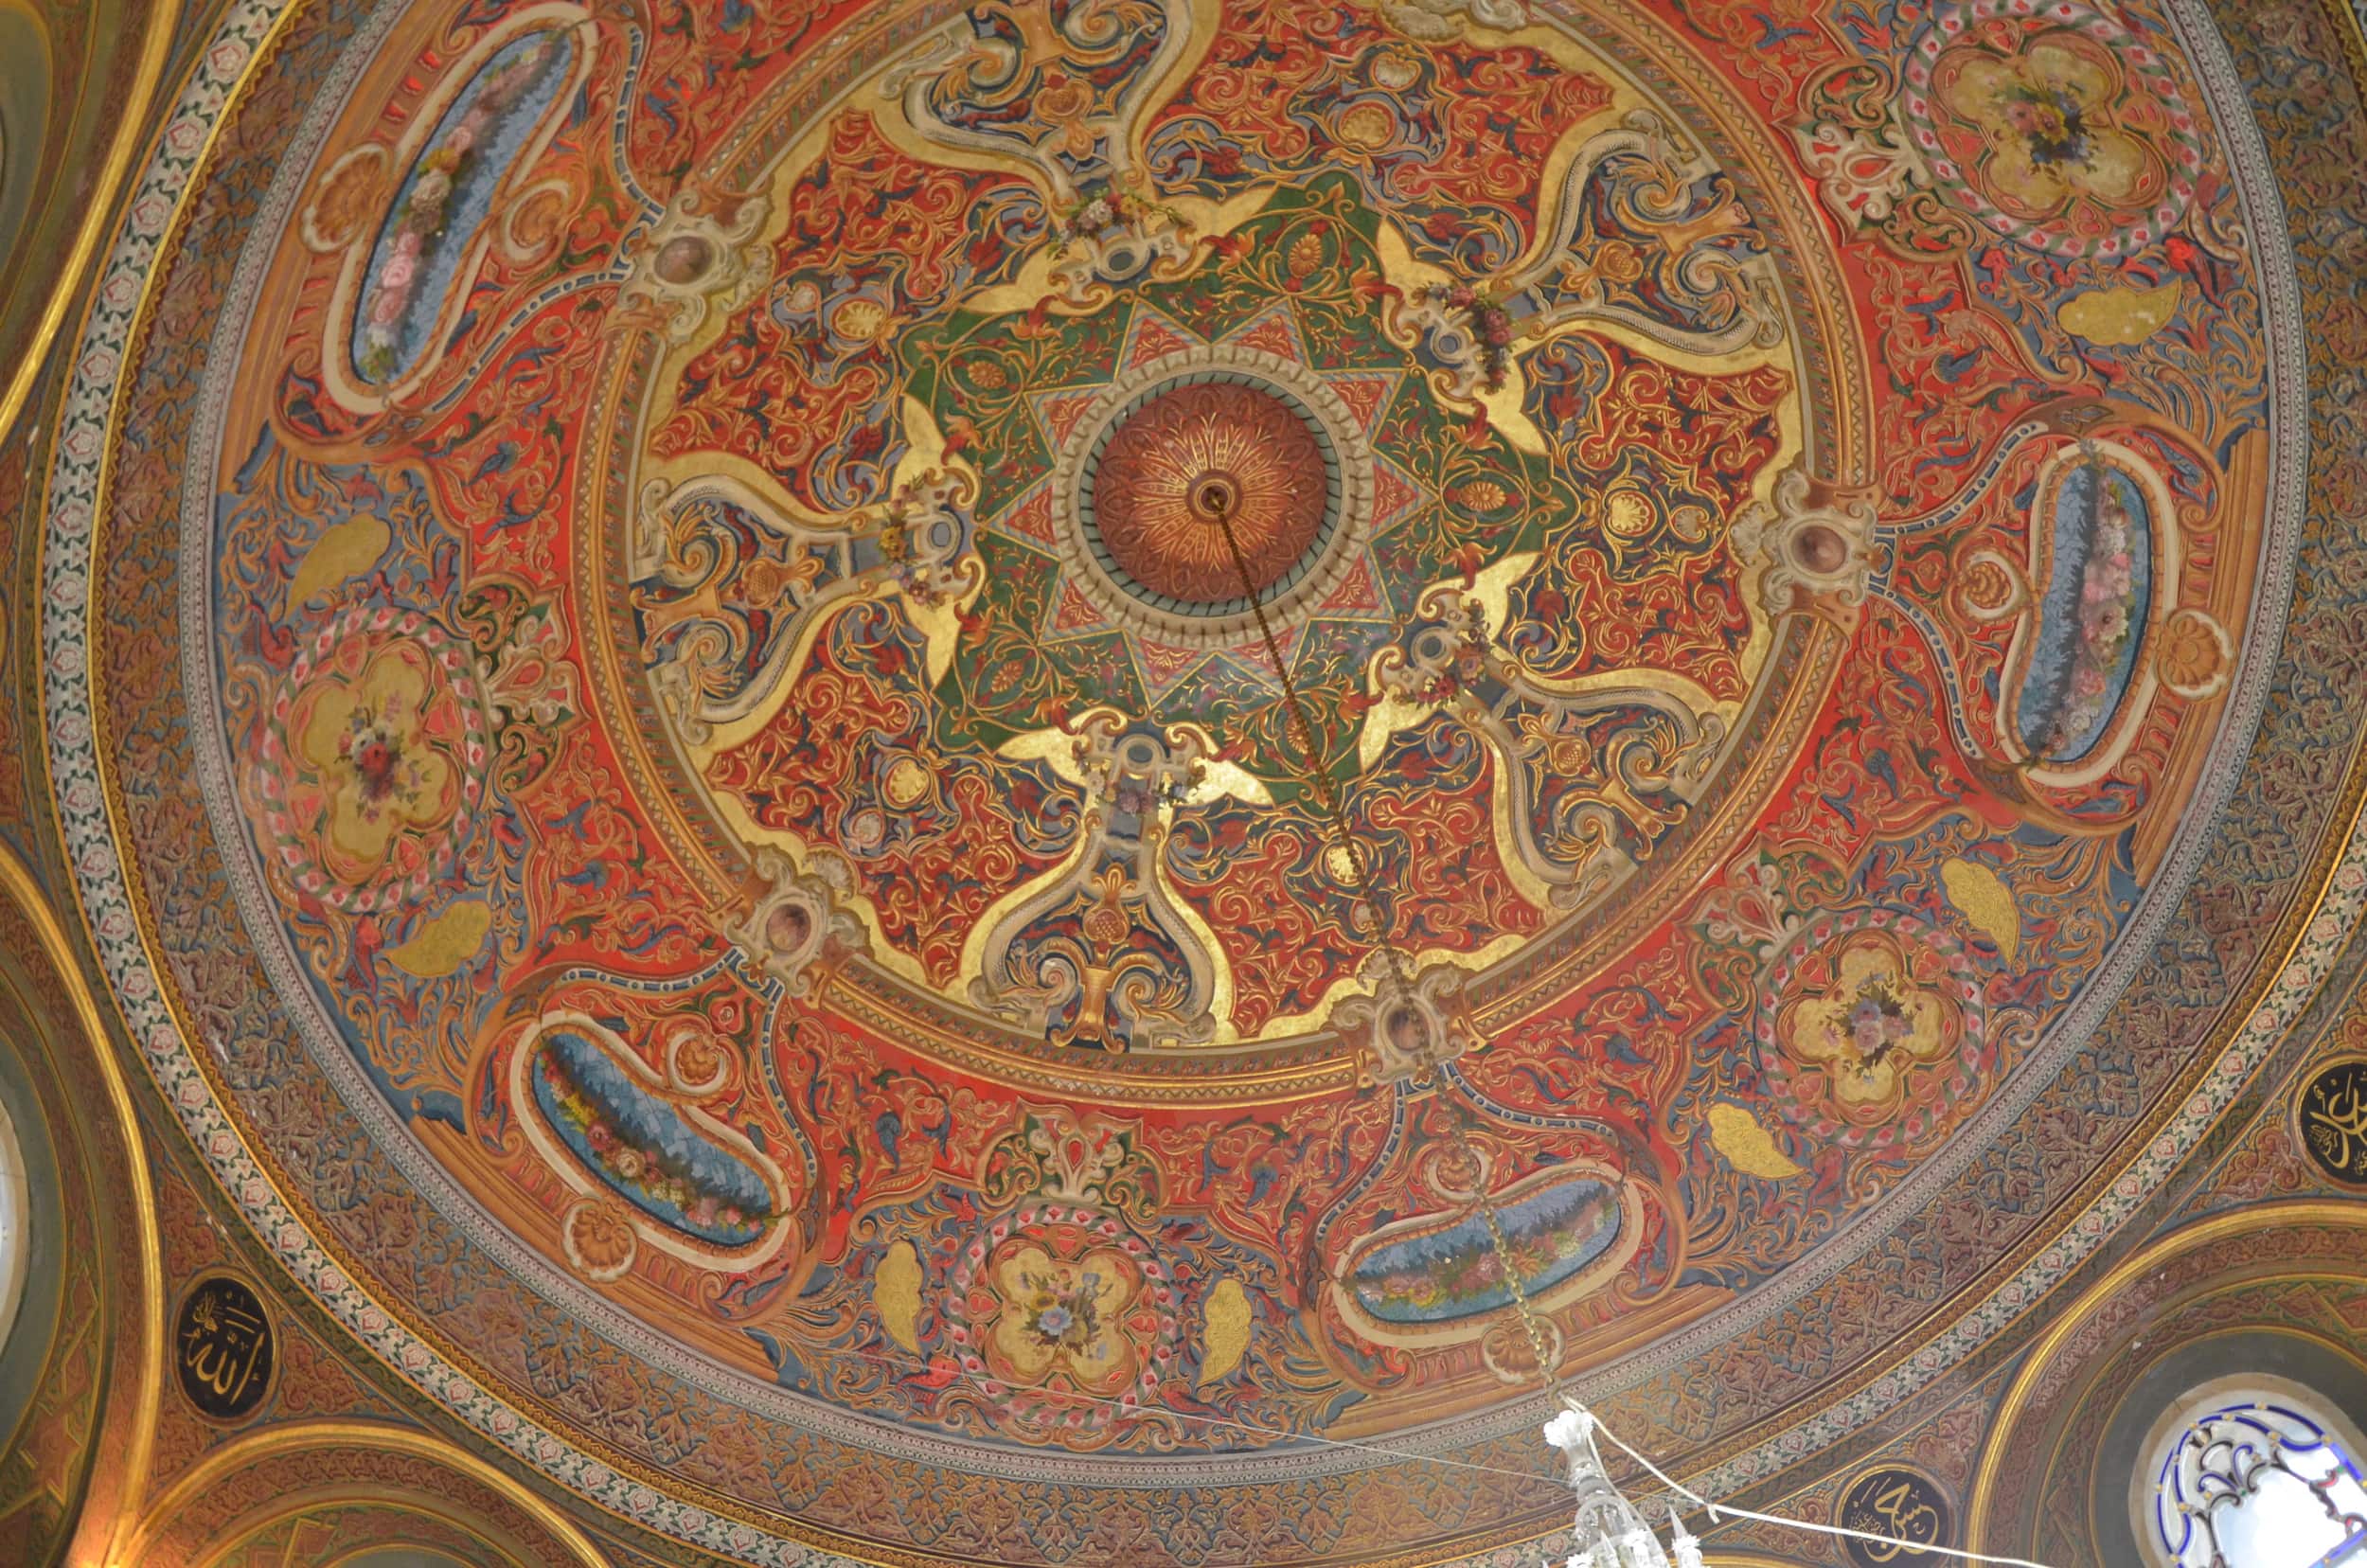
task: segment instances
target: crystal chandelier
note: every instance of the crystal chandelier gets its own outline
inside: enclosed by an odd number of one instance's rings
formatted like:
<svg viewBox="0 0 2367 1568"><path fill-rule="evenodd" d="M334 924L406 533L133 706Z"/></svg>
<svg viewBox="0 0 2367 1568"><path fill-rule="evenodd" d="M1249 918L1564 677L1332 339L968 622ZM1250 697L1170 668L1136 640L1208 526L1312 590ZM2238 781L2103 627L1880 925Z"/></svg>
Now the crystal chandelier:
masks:
<svg viewBox="0 0 2367 1568"><path fill-rule="evenodd" d="M1617 1489L1605 1470L1594 1443L1595 1419L1589 1411L1574 1403L1555 1417L1542 1430L1547 1442L1564 1452L1569 1468L1569 1483L1577 1499L1572 1538L1576 1550L1567 1559L1564 1568L1704 1568L1698 1541L1686 1530L1675 1508L1670 1508L1671 1544L1665 1552L1634 1506Z"/></svg>

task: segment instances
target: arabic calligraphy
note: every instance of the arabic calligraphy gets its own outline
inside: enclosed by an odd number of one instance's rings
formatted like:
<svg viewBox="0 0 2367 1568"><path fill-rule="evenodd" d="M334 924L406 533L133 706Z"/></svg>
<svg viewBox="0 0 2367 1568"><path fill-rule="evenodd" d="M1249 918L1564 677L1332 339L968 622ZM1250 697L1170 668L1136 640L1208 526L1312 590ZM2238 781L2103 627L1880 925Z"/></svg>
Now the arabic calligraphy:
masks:
<svg viewBox="0 0 2367 1568"><path fill-rule="evenodd" d="M2308 1080L2302 1092L2298 1112L2302 1140L2313 1161L2334 1181L2351 1185L2367 1185L2367 1060L2348 1059L2328 1065Z"/></svg>
<svg viewBox="0 0 2367 1568"><path fill-rule="evenodd" d="M237 1420L252 1413L268 1395L275 1367L275 1340L268 1312L255 1292L240 1279L224 1274L202 1278L186 1295L176 1319L174 1361L181 1390L201 1414L216 1420Z"/></svg>
<svg viewBox="0 0 2367 1568"><path fill-rule="evenodd" d="M1844 1542L1849 1559L1860 1568L1890 1568L1903 1564L1940 1564L1939 1556L1914 1549L1918 1545L1947 1544L1953 1529L1952 1506L1935 1482L1913 1470L1887 1466L1860 1476L1845 1491L1838 1521L1843 1527L1890 1538L1889 1543L1850 1539Z"/></svg>

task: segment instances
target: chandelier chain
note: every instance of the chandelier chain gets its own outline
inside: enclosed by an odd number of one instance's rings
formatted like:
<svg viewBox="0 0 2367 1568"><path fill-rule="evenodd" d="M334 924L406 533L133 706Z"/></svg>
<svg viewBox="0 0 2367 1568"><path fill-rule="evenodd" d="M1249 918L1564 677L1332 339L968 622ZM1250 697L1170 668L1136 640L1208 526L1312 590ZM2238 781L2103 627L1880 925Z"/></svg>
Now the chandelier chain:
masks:
<svg viewBox="0 0 2367 1568"><path fill-rule="evenodd" d="M1230 494L1220 486L1209 486L1200 499L1216 520L1270 659L1275 668L1308 779L1323 805L1329 828L1350 865L1358 894L1374 923L1374 935L1400 997L1412 996L1412 980L1407 960L1395 940L1394 928L1375 892L1371 865L1349 823L1335 784L1322 761L1323 750L1258 592L1233 523ZM1548 1331L1529 1296L1486 1182L1486 1167L1470 1131L1467 1109L1453 1105L1450 1124L1456 1149L1472 1173L1474 1207L1485 1222L1501 1276L1510 1296L1539 1377L1549 1393L1561 1387L1556 1359L1548 1350Z"/></svg>
<svg viewBox="0 0 2367 1568"><path fill-rule="evenodd" d="M1600 1421L1565 1390L1556 1355L1549 1351L1549 1327L1530 1297L1486 1180L1487 1169L1472 1131L1473 1112L1465 1102L1443 1097L1455 1150L1471 1172L1473 1210L1483 1219L1499 1272L1533 1356L1538 1378L1548 1393L1559 1395L1568 1410L1555 1424L1575 1420L1592 1472L1633 1524L1634 1536L1598 1539L1592 1548L1569 1559L1568 1568L1618 1561L1667 1563L1656 1540L1636 1544L1646 1534L1640 1520L1603 1471L1591 1436L1598 1431L1672 1493L1707 1511L1712 1526L1734 1519L1753 1521L2017 1568L2043 1568L2025 1559L2003 1558L1717 1505L1675 1481ZM1231 496L1222 486L1210 485L1195 498L1217 523L1280 685L1308 785L1320 799L1331 835L1349 864L1357 895L1372 918L1374 936L1400 998L1412 997L1410 968L1375 890L1371 863L1353 832L1335 782L1322 762L1323 749L1268 615L1232 521ZM1671 1509L1678 1560L1689 1568L1700 1563L1700 1546ZM1426 1087L1440 1082L1433 1066L1423 1073ZM1579 1483L1574 1452L1573 1486ZM1548 1426L1548 1441L1562 1442Z"/></svg>
<svg viewBox="0 0 2367 1568"><path fill-rule="evenodd" d="M1544 1327L1527 1292L1490 1194L1482 1181L1475 1184L1478 1209L1486 1223L1501 1272L1513 1301L1539 1374L1549 1392L1558 1390L1560 1381L1555 1357L1548 1351ZM1468 1153L1471 1148L1468 1133L1457 1119L1458 1142Z"/></svg>
<svg viewBox="0 0 2367 1568"><path fill-rule="evenodd" d="M1392 920L1386 918L1375 888L1370 864L1350 828L1335 784L1323 761L1314 728L1267 615L1232 520L1230 497L1222 487L1209 486L1201 499L1215 516L1265 648L1280 682L1308 784L1317 793L1332 834L1348 862L1359 898L1372 920L1374 935L1400 995L1411 995L1412 982L1406 960L1396 945Z"/></svg>

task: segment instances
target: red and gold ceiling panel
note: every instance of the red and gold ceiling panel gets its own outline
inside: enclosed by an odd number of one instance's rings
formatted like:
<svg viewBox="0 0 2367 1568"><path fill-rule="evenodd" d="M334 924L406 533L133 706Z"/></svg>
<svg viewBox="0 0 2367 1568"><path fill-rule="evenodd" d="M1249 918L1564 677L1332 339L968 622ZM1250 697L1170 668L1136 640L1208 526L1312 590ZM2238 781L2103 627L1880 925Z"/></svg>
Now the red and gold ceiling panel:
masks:
<svg viewBox="0 0 2367 1568"><path fill-rule="evenodd" d="M2152 969L2268 701L2297 533L2290 258L2210 20L2149 0L1768 9L1710 22L1685 7L1512 0L996 0L970 7L398 5L287 24L267 59L209 59L234 134L187 152L187 213L149 259L136 363L89 505L52 521L97 533L96 705L53 740L64 811L113 822L85 900L169 1096L303 1283L456 1415L581 1494L693 1545L791 1562L800 1541L882 1557L1010 1562L1432 1559L1547 1529L1559 1504L1519 1436L1538 1370L1486 1230L1487 1199L1557 1362L1675 1453L1736 1462L1788 1413L1850 1425L1849 1379L1949 1327L1942 1307L2139 1149L2209 1032L2181 1014L2145 1066L2063 1075L2072 1054L2196 978ZM1415 1442L1494 1470L1400 1470L1323 1440Z"/></svg>

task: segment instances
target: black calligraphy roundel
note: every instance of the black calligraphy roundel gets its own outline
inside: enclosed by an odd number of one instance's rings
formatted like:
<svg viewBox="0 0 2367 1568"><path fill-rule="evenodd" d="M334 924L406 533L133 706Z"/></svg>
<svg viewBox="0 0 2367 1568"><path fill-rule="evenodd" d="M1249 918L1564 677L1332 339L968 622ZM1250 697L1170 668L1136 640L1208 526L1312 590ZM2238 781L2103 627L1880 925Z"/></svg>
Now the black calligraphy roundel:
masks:
<svg viewBox="0 0 2367 1568"><path fill-rule="evenodd" d="M1860 1474L1844 1491L1838 1522L1843 1528L1887 1538L1888 1543L1853 1538L1843 1542L1850 1560L1860 1568L1938 1568L1950 1559L1913 1548L1918 1545L1953 1545L1953 1506L1936 1482L1916 1470L1887 1464Z"/></svg>
<svg viewBox="0 0 2367 1568"><path fill-rule="evenodd" d="M2348 1058L2325 1065L2305 1078L2296 1106L2299 1135L2312 1161L2335 1183L2356 1187L2367 1187L2367 1059Z"/></svg>
<svg viewBox="0 0 2367 1568"><path fill-rule="evenodd" d="M237 1421L252 1414L268 1396L276 1367L276 1341L269 1314L258 1294L242 1280L225 1274L200 1278L185 1295L175 1320L173 1358L180 1388L201 1415L217 1421Z"/></svg>

